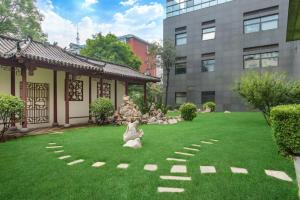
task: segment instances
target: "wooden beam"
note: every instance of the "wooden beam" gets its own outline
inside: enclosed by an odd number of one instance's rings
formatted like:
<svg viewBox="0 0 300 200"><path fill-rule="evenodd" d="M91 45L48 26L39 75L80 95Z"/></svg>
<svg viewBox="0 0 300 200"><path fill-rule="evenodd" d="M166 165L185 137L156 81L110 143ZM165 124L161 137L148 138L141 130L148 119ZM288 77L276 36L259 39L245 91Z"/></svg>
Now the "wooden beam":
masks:
<svg viewBox="0 0 300 200"><path fill-rule="evenodd" d="M65 125L63 126L68 127L70 126L69 121L69 74L67 71L65 74Z"/></svg>
<svg viewBox="0 0 300 200"><path fill-rule="evenodd" d="M101 76L100 81L100 97L103 97L103 79Z"/></svg>
<svg viewBox="0 0 300 200"><path fill-rule="evenodd" d="M27 126L28 124L27 119L28 115L27 110L27 69L25 65L21 68L21 74L22 78L21 85L22 85L21 98L24 102L25 104L23 112L22 127L23 131L26 132L28 128Z"/></svg>
<svg viewBox="0 0 300 200"><path fill-rule="evenodd" d="M16 82L15 75L15 67L11 67L11 95L15 96L15 80Z"/></svg>
<svg viewBox="0 0 300 200"><path fill-rule="evenodd" d="M90 108L90 107L92 103L92 77L89 77L89 110ZM89 118L88 123L92 123L93 121L92 120L92 116L90 112L89 113Z"/></svg>
<svg viewBox="0 0 300 200"><path fill-rule="evenodd" d="M54 113L53 118L53 126L58 126L57 111L57 71L54 70L53 73L53 97L54 106L53 108L54 110L53 115Z"/></svg>
<svg viewBox="0 0 300 200"><path fill-rule="evenodd" d="M114 87L115 96L114 101L115 99L115 109L116 111L118 107L117 102L118 95L117 94L117 82L119 81L115 80L115 85L114 83L115 89Z"/></svg>

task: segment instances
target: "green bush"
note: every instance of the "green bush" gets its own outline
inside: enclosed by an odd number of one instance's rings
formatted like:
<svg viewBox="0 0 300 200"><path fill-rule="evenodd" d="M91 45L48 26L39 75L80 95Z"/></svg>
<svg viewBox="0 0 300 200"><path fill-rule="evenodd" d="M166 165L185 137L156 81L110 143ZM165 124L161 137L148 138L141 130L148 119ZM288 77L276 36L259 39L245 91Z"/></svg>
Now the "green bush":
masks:
<svg viewBox="0 0 300 200"><path fill-rule="evenodd" d="M281 153L286 156L299 156L300 154L300 105L285 105L279 106L272 108L271 113L271 123L274 134L275 139Z"/></svg>
<svg viewBox="0 0 300 200"><path fill-rule="evenodd" d="M182 118L187 121L191 121L197 116L196 112L197 114L197 108L195 104L191 103L186 103L182 105L181 105L180 109L181 115Z"/></svg>
<svg viewBox="0 0 300 200"><path fill-rule="evenodd" d="M91 105L90 110L91 114L96 118L96 122L100 124L103 124L108 118L109 117L113 116L114 112L114 107L110 100L111 99L103 98L98 98L98 99L94 101Z"/></svg>
<svg viewBox="0 0 300 200"><path fill-rule="evenodd" d="M3 139L5 134L11 125L14 120L15 122L22 118L22 115L25 104L24 103L20 98L14 96L8 95L0 94L0 122L2 122L3 126L3 127L1 131L1 139Z"/></svg>
<svg viewBox="0 0 300 200"><path fill-rule="evenodd" d="M215 111L216 104L215 103L211 101L212 102L207 102L203 104L203 108L204 110L208 108L212 111Z"/></svg>

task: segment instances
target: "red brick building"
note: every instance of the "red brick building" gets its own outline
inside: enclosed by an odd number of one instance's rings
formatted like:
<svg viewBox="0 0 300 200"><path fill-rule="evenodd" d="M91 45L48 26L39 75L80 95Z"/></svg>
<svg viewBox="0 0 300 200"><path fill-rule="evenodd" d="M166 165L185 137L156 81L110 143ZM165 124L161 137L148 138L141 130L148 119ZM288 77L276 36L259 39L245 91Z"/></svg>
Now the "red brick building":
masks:
<svg viewBox="0 0 300 200"><path fill-rule="evenodd" d="M149 58L148 55L148 48L150 44L146 41L134 35L130 34L126 35L119 37L119 41L120 40L127 43L132 49L132 50L137 57L139 57L142 63L142 64L140 68L140 72L145 74L153 76L157 76L155 60L155 58Z"/></svg>

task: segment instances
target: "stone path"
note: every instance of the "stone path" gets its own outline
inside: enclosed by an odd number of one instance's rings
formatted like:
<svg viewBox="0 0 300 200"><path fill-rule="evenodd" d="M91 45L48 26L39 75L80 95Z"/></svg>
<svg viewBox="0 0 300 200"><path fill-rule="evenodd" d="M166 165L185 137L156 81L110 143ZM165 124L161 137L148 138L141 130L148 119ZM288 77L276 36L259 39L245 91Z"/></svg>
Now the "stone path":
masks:
<svg viewBox="0 0 300 200"><path fill-rule="evenodd" d="M231 169L232 173L239 174L248 174L248 170L244 168L231 167Z"/></svg>
<svg viewBox="0 0 300 200"><path fill-rule="evenodd" d="M193 179L191 177L177 176L160 176L160 179L167 180L171 180L186 181L190 181Z"/></svg>
<svg viewBox="0 0 300 200"><path fill-rule="evenodd" d="M61 153L65 151L63 150L56 150L58 151L54 151L54 153Z"/></svg>
<svg viewBox="0 0 300 200"><path fill-rule="evenodd" d="M91 166L97 168L98 168L103 166L107 163L103 162L96 162Z"/></svg>
<svg viewBox="0 0 300 200"><path fill-rule="evenodd" d="M170 173L187 173L187 169L186 165L173 165L170 171Z"/></svg>
<svg viewBox="0 0 300 200"><path fill-rule="evenodd" d="M76 160L68 163L66 164L70 166L84 162L84 160L82 159L78 159L80 160Z"/></svg>
<svg viewBox="0 0 300 200"><path fill-rule="evenodd" d="M117 168L122 169L127 169L129 166L130 165L126 163L122 163L118 165Z"/></svg>
<svg viewBox="0 0 300 200"><path fill-rule="evenodd" d="M185 191L184 188L179 188L165 187L158 187L158 190L156 190L160 193L165 193L163 192L172 193L180 193Z"/></svg>
<svg viewBox="0 0 300 200"><path fill-rule="evenodd" d="M187 156L194 156L194 154L182 152L174 152L175 154Z"/></svg>
<svg viewBox="0 0 300 200"><path fill-rule="evenodd" d="M71 155L67 155L63 156L61 156L57 159L63 160L71 157Z"/></svg>
<svg viewBox="0 0 300 200"><path fill-rule="evenodd" d="M201 145L196 144L192 144L192 146L197 147L201 147Z"/></svg>
<svg viewBox="0 0 300 200"><path fill-rule="evenodd" d="M185 162L188 160L184 159L172 158L168 158L165 160L170 161L174 161L181 162Z"/></svg>
<svg viewBox="0 0 300 200"><path fill-rule="evenodd" d="M210 144L210 145L214 143L206 141L201 141L201 143L206 144Z"/></svg>
<svg viewBox="0 0 300 200"><path fill-rule="evenodd" d="M201 150L193 148L185 147L183 148L186 150L195 151L199 151Z"/></svg>
<svg viewBox="0 0 300 200"><path fill-rule="evenodd" d="M147 164L144 166L144 170L149 171L156 171L158 168L156 164Z"/></svg>
<svg viewBox="0 0 300 200"><path fill-rule="evenodd" d="M216 173L216 170L214 166L200 166L200 171L202 174L215 173Z"/></svg>
<svg viewBox="0 0 300 200"><path fill-rule="evenodd" d="M63 148L63 146L47 146L46 149L50 149Z"/></svg>
<svg viewBox="0 0 300 200"><path fill-rule="evenodd" d="M285 181L292 182L292 180L285 172L281 171L269 170L265 170L266 175L279 179Z"/></svg>

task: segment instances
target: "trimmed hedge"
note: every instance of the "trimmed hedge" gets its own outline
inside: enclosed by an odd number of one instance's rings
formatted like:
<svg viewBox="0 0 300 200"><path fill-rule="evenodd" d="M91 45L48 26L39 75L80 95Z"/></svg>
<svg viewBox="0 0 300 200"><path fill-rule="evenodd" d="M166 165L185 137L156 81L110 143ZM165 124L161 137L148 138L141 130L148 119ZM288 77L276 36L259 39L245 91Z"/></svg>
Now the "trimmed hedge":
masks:
<svg viewBox="0 0 300 200"><path fill-rule="evenodd" d="M197 106L195 104L191 103L184 103L186 104L182 104L180 107L181 116L184 120L188 121L192 121L197 115L196 112L197 114Z"/></svg>
<svg viewBox="0 0 300 200"><path fill-rule="evenodd" d="M110 99L104 98L98 98L98 99L94 101L91 105L90 110L91 114L95 117L98 124L100 124L104 123L107 119L109 117L113 116L114 112L114 107L112 104Z"/></svg>
<svg viewBox="0 0 300 200"><path fill-rule="evenodd" d="M210 101L211 102L207 102L203 104L203 108L204 110L208 108L212 111L215 111L216 104L214 102Z"/></svg>
<svg viewBox="0 0 300 200"><path fill-rule="evenodd" d="M300 156L300 105L283 105L281 106L277 106L271 109L271 123L274 134L274 136L280 152L285 156Z"/></svg>

